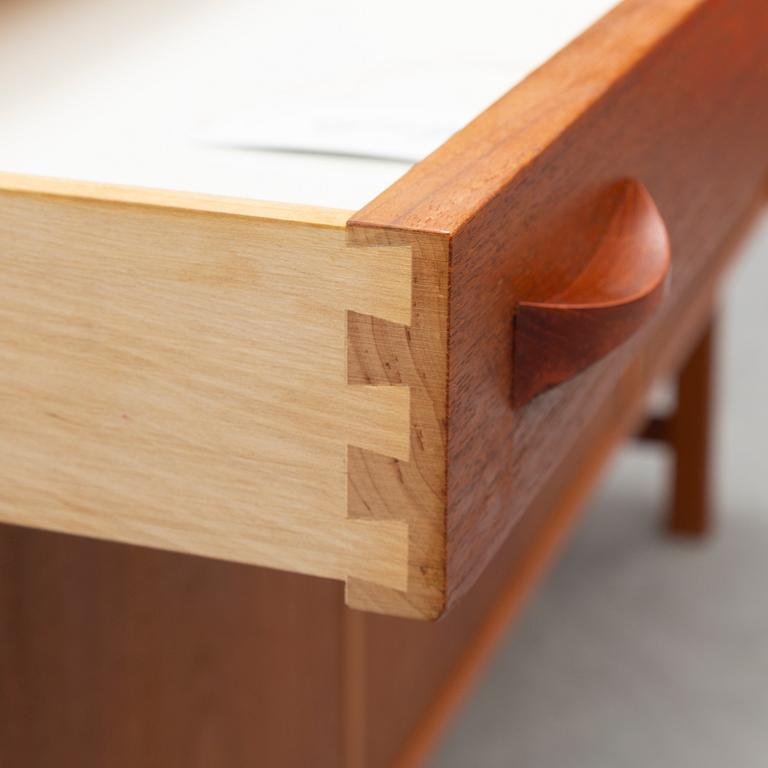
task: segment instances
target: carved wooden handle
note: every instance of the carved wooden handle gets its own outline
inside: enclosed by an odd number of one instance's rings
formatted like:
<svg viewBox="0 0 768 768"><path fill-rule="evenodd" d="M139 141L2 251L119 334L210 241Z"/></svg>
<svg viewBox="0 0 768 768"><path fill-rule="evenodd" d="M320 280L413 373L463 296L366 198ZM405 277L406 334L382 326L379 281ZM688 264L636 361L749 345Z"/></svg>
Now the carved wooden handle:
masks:
<svg viewBox="0 0 768 768"><path fill-rule="evenodd" d="M634 334L655 310L663 297L670 265L670 249L667 231L658 209L646 189L637 181L626 181L619 190L620 199L594 253L580 273L563 289L544 302L520 302L516 308L514 322L514 348L513 401L516 406L522 406L540 393L567 380L602 358Z"/></svg>

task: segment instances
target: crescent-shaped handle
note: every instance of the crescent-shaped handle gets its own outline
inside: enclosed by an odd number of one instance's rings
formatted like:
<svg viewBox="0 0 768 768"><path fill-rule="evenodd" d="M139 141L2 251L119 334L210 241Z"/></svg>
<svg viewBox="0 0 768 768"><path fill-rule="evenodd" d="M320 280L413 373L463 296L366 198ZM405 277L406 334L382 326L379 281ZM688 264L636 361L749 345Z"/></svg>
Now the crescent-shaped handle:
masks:
<svg viewBox="0 0 768 768"><path fill-rule="evenodd" d="M514 318L513 385L513 405L520 407L542 392L566 381L602 358L633 335L654 312L663 298L670 266L670 246L666 226L651 196L641 183L631 180L623 183L618 193L621 197L594 253L580 273L561 290L545 302L522 302L517 305Z"/></svg>

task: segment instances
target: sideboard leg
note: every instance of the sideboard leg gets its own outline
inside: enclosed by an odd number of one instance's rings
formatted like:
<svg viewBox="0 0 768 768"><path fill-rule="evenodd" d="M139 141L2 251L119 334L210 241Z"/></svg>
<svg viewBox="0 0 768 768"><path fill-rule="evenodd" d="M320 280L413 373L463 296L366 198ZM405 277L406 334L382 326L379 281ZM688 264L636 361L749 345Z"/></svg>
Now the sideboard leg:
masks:
<svg viewBox="0 0 768 768"><path fill-rule="evenodd" d="M711 466L713 419L712 411L713 397L715 321L711 320L680 372L677 381L677 406L670 420L667 434L674 458L673 485L670 511L667 520L667 527L671 532L684 535L699 536L706 534L711 526Z"/></svg>

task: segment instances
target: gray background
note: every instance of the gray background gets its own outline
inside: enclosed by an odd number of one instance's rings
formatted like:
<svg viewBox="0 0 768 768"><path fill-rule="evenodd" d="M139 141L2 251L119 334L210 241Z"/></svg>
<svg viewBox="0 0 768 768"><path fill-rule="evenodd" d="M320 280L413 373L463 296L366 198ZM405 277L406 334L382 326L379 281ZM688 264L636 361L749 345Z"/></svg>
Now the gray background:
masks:
<svg viewBox="0 0 768 768"><path fill-rule="evenodd" d="M663 537L658 525L665 498L668 463L663 448L631 445L621 451L552 572L509 632L481 681L439 748L431 768L732 768L768 767L768 465L765 442L768 431L768 297L768 214L752 233L723 293L721 307L717 466L718 526L714 536L701 543Z"/></svg>

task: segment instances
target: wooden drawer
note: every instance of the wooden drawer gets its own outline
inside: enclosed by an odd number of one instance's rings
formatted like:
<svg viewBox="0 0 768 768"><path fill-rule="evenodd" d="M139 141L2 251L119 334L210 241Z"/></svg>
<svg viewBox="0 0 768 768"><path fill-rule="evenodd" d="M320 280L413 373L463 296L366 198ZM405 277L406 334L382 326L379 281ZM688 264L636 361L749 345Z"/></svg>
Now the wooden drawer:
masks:
<svg viewBox="0 0 768 768"><path fill-rule="evenodd" d="M0 178L1 313L0 520L267 566L346 581L348 605L372 611L424 618L437 618L469 588L524 514L565 495L603 457L609 441L627 430L654 378L668 370L674 349L689 337L720 268L716 256L766 179L768 122L768 10L762 0L627 0L357 212L9 175ZM599 312L557 326L556 341L584 348L551 379L542 372L559 367L545 355L546 336L533 338L532 355L521 363L521 306L534 304ZM645 258L667 230L673 263L666 297L656 293L665 265ZM631 307L650 294L656 297L620 331L627 315L600 314L608 306ZM517 397L524 374L556 386Z"/></svg>

